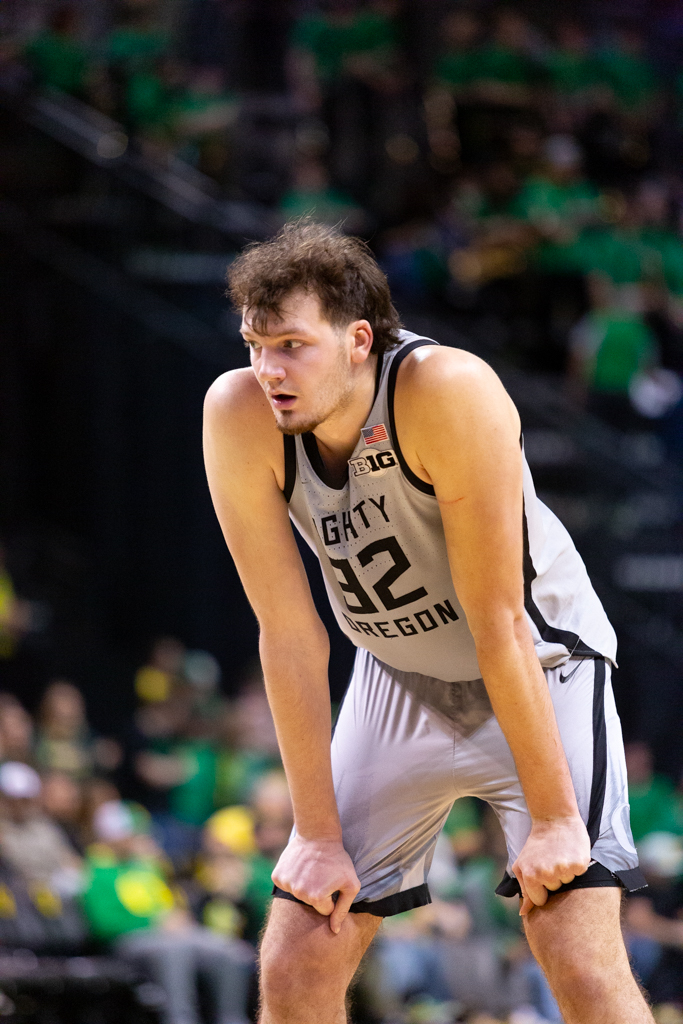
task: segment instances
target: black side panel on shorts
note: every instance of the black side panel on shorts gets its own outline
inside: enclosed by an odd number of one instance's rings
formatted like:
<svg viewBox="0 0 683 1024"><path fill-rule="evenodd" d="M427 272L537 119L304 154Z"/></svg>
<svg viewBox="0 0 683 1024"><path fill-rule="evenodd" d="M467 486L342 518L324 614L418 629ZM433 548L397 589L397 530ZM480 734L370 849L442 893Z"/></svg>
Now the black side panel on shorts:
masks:
<svg viewBox="0 0 683 1024"><path fill-rule="evenodd" d="M577 634L551 626L545 620L540 610L533 600L531 585L537 574L531 558L526 513L524 508L523 513L523 542L524 546L523 559L524 593L525 609L534 623L544 641L564 645L573 657L588 657L601 658L600 654L585 644Z"/></svg>
<svg viewBox="0 0 683 1024"><path fill-rule="evenodd" d="M639 866L634 868L616 871L615 873L622 885L627 892L634 892L649 886Z"/></svg>
<svg viewBox="0 0 683 1024"><path fill-rule="evenodd" d="M427 345L439 345L436 341L429 339L419 339L403 347L394 357L389 372L387 390L387 402L390 428L396 454L403 474L414 487L434 497L435 493L433 486L420 479L409 467L401 451L397 435L395 422L394 403L395 390L398 370L404 358L417 348Z"/></svg>
<svg viewBox="0 0 683 1024"><path fill-rule="evenodd" d="M294 435L283 435L284 447L285 480L283 492L286 501L289 502L292 496L296 480L297 465L296 452L296 444Z"/></svg>
<svg viewBox="0 0 683 1024"><path fill-rule="evenodd" d="M603 658L595 658L595 664L593 703L593 770L587 830L592 847L598 839L606 789L607 765L607 742L604 704L605 686L605 663Z"/></svg>

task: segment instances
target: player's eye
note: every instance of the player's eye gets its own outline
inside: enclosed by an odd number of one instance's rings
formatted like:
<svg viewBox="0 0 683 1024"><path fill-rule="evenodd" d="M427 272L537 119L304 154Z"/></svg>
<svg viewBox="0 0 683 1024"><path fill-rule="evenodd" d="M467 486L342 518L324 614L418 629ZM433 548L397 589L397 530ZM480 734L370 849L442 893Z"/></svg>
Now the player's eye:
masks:
<svg viewBox="0 0 683 1024"><path fill-rule="evenodd" d="M288 339L283 343L283 347L289 349L295 349L302 346L302 342L292 339Z"/></svg>
<svg viewBox="0 0 683 1024"><path fill-rule="evenodd" d="M247 340L243 341L244 347L250 350L257 351L262 347L256 342Z"/></svg>

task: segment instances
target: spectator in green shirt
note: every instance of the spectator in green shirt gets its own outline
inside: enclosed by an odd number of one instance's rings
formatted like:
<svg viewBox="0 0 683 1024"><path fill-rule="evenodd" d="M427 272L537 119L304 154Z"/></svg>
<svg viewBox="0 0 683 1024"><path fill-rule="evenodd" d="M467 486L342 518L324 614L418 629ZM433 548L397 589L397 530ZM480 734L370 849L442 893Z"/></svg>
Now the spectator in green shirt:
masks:
<svg viewBox="0 0 683 1024"><path fill-rule="evenodd" d="M170 45L169 37L159 26L156 20L155 3L147 1L142 3L125 3L121 6L118 22L112 29L106 41L107 56L112 63L120 65L127 71L150 67L154 61L168 53Z"/></svg>
<svg viewBox="0 0 683 1024"><path fill-rule="evenodd" d="M567 19L560 22L556 31L557 44L547 55L546 62L551 84L562 99L574 101L578 98L585 98L599 81L599 68L596 60L591 51L590 38L584 27L578 22Z"/></svg>
<svg viewBox="0 0 683 1024"><path fill-rule="evenodd" d="M253 790L260 777L281 765L276 733L265 690L260 664L256 663L242 684L238 696L221 724L223 742L218 757L215 800L216 807L249 803Z"/></svg>
<svg viewBox="0 0 683 1024"><path fill-rule="evenodd" d="M292 38L293 49L313 58L315 73L320 81L332 81L347 73L359 57L371 58L380 65L391 59L397 44L397 36L393 18L382 10L379 3L359 10L354 4L338 0L328 6L328 10L304 16L295 26Z"/></svg>
<svg viewBox="0 0 683 1024"><path fill-rule="evenodd" d="M599 222L601 212L599 191L582 175L582 152L572 135L558 135L550 136L545 142L543 167L539 173L529 176L523 186L518 202L524 219L537 230L540 244L534 258L540 270L548 272L561 272L572 269L573 245L585 227Z"/></svg>
<svg viewBox="0 0 683 1024"><path fill-rule="evenodd" d="M87 860L87 884L81 901L93 935L102 941L111 944L116 954L140 966L164 990L166 1001L163 1016L164 1024L200 1024L196 995L196 976L204 975L212 987L216 1003L218 1024L246 1024L246 996L253 955L249 947L237 940L219 936L195 923L165 879L159 853L145 831L144 812L119 801L109 801L98 808L94 820L94 830L99 843L90 850Z"/></svg>
<svg viewBox="0 0 683 1024"><path fill-rule="evenodd" d="M91 65L87 48L79 37L79 26L75 5L67 4L56 9L50 16L47 28L30 41L24 51L26 60L34 75L38 85L58 90L80 98L85 98L87 93L88 77Z"/></svg>
<svg viewBox="0 0 683 1024"><path fill-rule="evenodd" d="M655 337L640 312L624 307L612 282L603 274L591 274L588 280L592 308L574 327L569 335L570 355L569 374L579 397L589 401L598 415L603 415L624 429L632 425L635 415L629 399L629 388L636 375L656 366L660 359Z"/></svg>
<svg viewBox="0 0 683 1024"><path fill-rule="evenodd" d="M641 741L633 741L625 745L632 833L635 842L639 842L650 833L659 832L667 832L676 835L683 835L683 806L671 780L654 772L652 754L648 745Z"/></svg>
<svg viewBox="0 0 683 1024"><path fill-rule="evenodd" d="M286 220L311 215L316 221L331 224L343 224L345 230L354 233L361 231L367 226L367 217L362 208L355 203L350 195L332 186L329 175L322 161L312 157L307 157L299 159L294 167L291 186L280 201L280 209Z"/></svg>
<svg viewBox="0 0 683 1024"><path fill-rule="evenodd" d="M477 92L482 100L505 105L527 105L532 99L532 87L538 82L541 69L539 62L533 57L532 30L526 18L518 11L508 8L499 12L495 20L492 38L477 50L477 67L476 80Z"/></svg>
<svg viewBox="0 0 683 1024"><path fill-rule="evenodd" d="M661 90L661 83L651 62L647 56L643 36L631 27L622 27L614 33L609 45L602 49L598 57L600 81L610 89L619 108L626 113L646 118L651 115Z"/></svg>
<svg viewBox="0 0 683 1024"><path fill-rule="evenodd" d="M437 83L459 94L463 93L478 79L480 69L478 43L481 32L480 22L472 12L461 9L449 13L442 22L441 35L445 44L445 51L435 64L433 70L433 76Z"/></svg>
<svg viewBox="0 0 683 1024"><path fill-rule="evenodd" d="M683 296L683 242L679 233L671 225L671 196L667 182L654 178L640 182L634 201L635 212L638 220L640 240L661 261L657 267L659 281L674 296L679 297Z"/></svg>

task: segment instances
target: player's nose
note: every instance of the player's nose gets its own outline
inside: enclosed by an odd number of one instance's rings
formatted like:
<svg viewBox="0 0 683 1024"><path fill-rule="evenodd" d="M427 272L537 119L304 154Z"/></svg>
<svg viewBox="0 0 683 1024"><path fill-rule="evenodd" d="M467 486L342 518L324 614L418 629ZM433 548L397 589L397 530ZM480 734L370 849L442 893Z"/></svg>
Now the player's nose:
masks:
<svg viewBox="0 0 683 1024"><path fill-rule="evenodd" d="M286 371L282 365L277 351L273 351L263 348L260 354L257 371L259 379L262 383L272 382L274 381L279 383L283 381L286 375Z"/></svg>

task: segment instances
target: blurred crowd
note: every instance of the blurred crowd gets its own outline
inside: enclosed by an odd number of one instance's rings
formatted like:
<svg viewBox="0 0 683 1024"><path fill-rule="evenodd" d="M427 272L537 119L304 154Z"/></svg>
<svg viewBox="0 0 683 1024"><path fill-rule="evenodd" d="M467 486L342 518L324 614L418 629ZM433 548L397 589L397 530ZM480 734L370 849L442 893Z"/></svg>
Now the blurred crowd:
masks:
<svg viewBox="0 0 683 1024"><path fill-rule="evenodd" d="M223 0L121 0L92 5L72 0L6 4L1 52L4 65L20 66L34 86L66 93L113 117L142 151L161 164L178 157L211 176L224 197L261 201L288 217L308 214L370 236L397 295L405 300L435 299L476 320L490 345L505 349L525 366L564 373L573 394L622 426L656 427L675 459L683 455L683 244L681 240L683 109L682 26L666 22L666 3L647 19L613 15L584 21L548 3L536 24L514 3L388 0L252 3Z"/></svg>
<svg viewBox="0 0 683 1024"><path fill-rule="evenodd" d="M188 651L177 638L161 637L132 681L138 710L119 735L97 735L89 724L83 693L68 679L50 680L32 716L12 692L0 692L0 951L28 950L37 955L72 956L104 952L137 969L155 989L160 1015L167 1024L194 1024L201 1020L196 981L201 976L210 990L217 1024L237 1024L251 1019L257 942L272 898L272 871L293 827L292 809L259 664L252 665L231 700L222 695L220 666L208 651ZM464 1020L487 1024L562 1024L560 1013L521 932L517 901L494 895L507 861L502 832L490 807L468 798L457 800L437 845L430 875L433 904L386 920L353 993L361 1020L391 1024ZM627 899L624 921L629 950L639 978L671 1024L683 1019L683 790L653 771L651 752L643 742L626 745L633 831L650 888Z"/></svg>
<svg viewBox="0 0 683 1024"><path fill-rule="evenodd" d="M153 645L148 663L139 669L133 683L139 707L121 736L97 736L89 726L83 695L71 681L57 678L48 683L33 717L10 692L0 692L0 947L53 956L105 951L137 967L158 989L164 1019L174 1024L198 1022L196 975L204 977L211 990L218 1024L246 1022L255 948L272 892L271 872L292 828L291 805L260 672L256 666L231 702L219 694L220 669L208 652L187 650L174 638L162 638ZM8 634L15 618L7 607Z"/></svg>
<svg viewBox="0 0 683 1024"><path fill-rule="evenodd" d="M654 425L674 459L683 459L683 67L674 41L664 50L653 21L577 19L551 4L536 24L515 4L343 0L261 3L231 0L5 0L0 11L0 63L24 75L26 88L58 91L116 120L131 144L161 167L181 158L214 180L217 195L267 204L284 218L310 215L371 237L398 300L441 303L523 365L563 373L572 396L625 429ZM100 736L90 727L83 695L69 679L51 680L32 715L13 692L0 692L0 947L69 956L100 950L137 966L156 988L167 1024L195 1024L199 1016L196 976L207 979L218 1024L245 1022L253 1011L254 954L271 898L271 872L292 828L292 810L258 663L225 698L217 660L166 636L155 641L132 683L138 708L122 733ZM516 902L493 895L507 858L493 812L475 801L458 800L437 846L430 878L433 904L386 921L354 990L358 1019L389 1024L469 1020L473 1024L561 1022L559 1011L521 933ZM683 1023L683 792L655 771L645 743L627 745L633 833L650 888L627 899L624 924L635 969L667 1024ZM0 676L26 635L41 629L41 607L18 596L0 554Z"/></svg>

